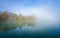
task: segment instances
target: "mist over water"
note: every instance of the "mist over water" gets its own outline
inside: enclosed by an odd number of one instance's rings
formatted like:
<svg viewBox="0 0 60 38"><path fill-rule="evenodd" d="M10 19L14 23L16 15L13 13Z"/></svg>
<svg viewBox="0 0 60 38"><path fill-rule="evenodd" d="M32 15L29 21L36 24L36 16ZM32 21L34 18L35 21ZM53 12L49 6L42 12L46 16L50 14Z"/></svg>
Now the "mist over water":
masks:
<svg viewBox="0 0 60 38"><path fill-rule="evenodd" d="M2 30L0 30L0 38L25 38L26 37L26 38L45 38L46 37L46 38L59 38L60 37L60 0L0 0L0 23L2 22L2 20L5 21L5 22L2 23L2 27L0 26L0 28L3 28L3 30L7 30L7 31L2 31ZM7 11L8 14L8 16L6 16L6 18L9 16L9 18L4 20L4 14L1 16L2 12ZM32 17L33 19L32 22L26 22L26 17ZM34 15L36 19L36 20L34 19L34 17L31 16ZM22 20L23 23L20 23L21 21ZM33 26L28 24L33 24ZM28 19L28 21L32 21ZM33 22L33 20L35 20L35 22ZM13 27L16 27L13 29ZM23 20L25 21L24 23ZM7 22L7 24L5 24ZM12 28L10 26L12 26ZM19 21L18 18L19 18ZM8 20L8 21L5 20ZM10 16L12 16L10 17ZM2 18L3 17L3 19ZM23 19L22 18L23 17ZM12 19L10 20L10 19ZM14 25L16 25L14 26ZM21 16L21 17L20 17ZM20 19L21 18L21 19ZM9 23L10 23L10 24ZM1 24L0 25L1 25ZM21 28L20 28L21 27Z"/></svg>
<svg viewBox="0 0 60 38"><path fill-rule="evenodd" d="M60 33L60 29L59 31L60 28L58 24L58 23L55 22L50 20L46 21L40 20L39 17L36 21L35 26L31 27L33 26L28 26L24 25L20 30L18 26L16 29L13 29L6 32L1 32L0 30L0 37L2 38L22 38L27 37L25 38L33 37L37 38L38 37L44 37L42 36L46 37L48 36L49 37L59 37ZM45 36L45 35L46 35L47 36ZM53 35L54 35L55 36L53 36ZM5 37L3 37L3 36L4 36Z"/></svg>

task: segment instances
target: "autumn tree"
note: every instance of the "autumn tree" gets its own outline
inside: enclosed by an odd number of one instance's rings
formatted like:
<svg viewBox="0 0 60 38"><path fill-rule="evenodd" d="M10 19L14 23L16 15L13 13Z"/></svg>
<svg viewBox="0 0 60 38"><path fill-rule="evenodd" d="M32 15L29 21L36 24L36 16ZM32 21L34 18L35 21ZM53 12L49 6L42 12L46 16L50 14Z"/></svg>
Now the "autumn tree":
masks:
<svg viewBox="0 0 60 38"><path fill-rule="evenodd" d="M1 11L0 18L0 30L7 31L7 27L8 29L7 25L6 20L7 22L8 16L7 11L3 11L2 13ZM6 26L6 27L5 28L5 26Z"/></svg>
<svg viewBox="0 0 60 38"><path fill-rule="evenodd" d="M18 18L18 22L17 22L19 27L21 28L21 27L25 25L25 16L24 16L21 14L19 14Z"/></svg>
<svg viewBox="0 0 60 38"><path fill-rule="evenodd" d="M26 25L29 26L34 26L36 21L36 19L34 15L28 16L30 15L25 16L20 13L19 15L13 14L15 13L10 13L6 11L5 11L1 13L0 16L0 26L1 24L0 28L4 31L13 30L11 29L16 29L16 27L20 27L21 28ZM2 21L2 25L1 23ZM8 13L9 13L9 14L8 15Z"/></svg>
<svg viewBox="0 0 60 38"><path fill-rule="evenodd" d="M14 29L16 29L17 25L17 15L13 13L11 13L10 12L9 17L7 21L9 22L8 26L9 24L8 28L9 26L9 30Z"/></svg>
<svg viewBox="0 0 60 38"><path fill-rule="evenodd" d="M29 26L34 26L35 24L35 17L33 15L31 16L28 15L26 18L26 24Z"/></svg>
<svg viewBox="0 0 60 38"><path fill-rule="evenodd" d="M4 13L3 11L1 15L0 13L0 21L3 22L7 20L8 19L8 15L6 11L4 11Z"/></svg>

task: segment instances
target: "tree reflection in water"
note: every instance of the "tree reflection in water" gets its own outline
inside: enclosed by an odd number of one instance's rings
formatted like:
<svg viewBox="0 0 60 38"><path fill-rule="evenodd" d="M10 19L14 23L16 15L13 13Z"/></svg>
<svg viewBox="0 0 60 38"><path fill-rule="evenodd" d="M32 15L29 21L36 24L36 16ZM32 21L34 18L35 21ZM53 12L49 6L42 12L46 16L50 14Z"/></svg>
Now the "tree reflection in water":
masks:
<svg viewBox="0 0 60 38"><path fill-rule="evenodd" d="M28 16L30 15L25 16L21 14L17 15L12 13L10 13L6 11L5 11L1 13L0 16L0 29L4 31L13 30L11 29L16 29L18 26L21 30L22 27L26 25L29 26L34 26L35 24L36 19L34 15ZM9 13L9 14L8 15L8 13Z"/></svg>

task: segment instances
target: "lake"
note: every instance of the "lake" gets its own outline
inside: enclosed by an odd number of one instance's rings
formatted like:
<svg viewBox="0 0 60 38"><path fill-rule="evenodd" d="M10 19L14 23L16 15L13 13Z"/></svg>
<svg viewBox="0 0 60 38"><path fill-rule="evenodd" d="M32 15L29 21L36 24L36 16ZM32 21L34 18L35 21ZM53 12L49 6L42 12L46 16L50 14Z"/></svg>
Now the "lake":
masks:
<svg viewBox="0 0 60 38"><path fill-rule="evenodd" d="M38 28L33 29L30 27L25 26L21 29L20 30L17 26L17 28L6 32L0 31L0 38L59 38L60 36L60 28L58 27L51 28L47 28L41 29L43 28L38 29L40 28L36 29ZM33 26L33 28L34 28L34 27Z"/></svg>

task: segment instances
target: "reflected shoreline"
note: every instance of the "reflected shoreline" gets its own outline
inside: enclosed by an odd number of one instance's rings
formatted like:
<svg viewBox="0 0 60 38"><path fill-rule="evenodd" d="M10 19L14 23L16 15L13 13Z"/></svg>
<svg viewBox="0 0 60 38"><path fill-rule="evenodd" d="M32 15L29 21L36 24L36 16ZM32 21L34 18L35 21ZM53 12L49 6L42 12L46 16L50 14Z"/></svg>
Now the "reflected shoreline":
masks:
<svg viewBox="0 0 60 38"><path fill-rule="evenodd" d="M56 38L60 37L60 29L59 31L60 28L54 28L53 30L51 29L46 30L43 32L44 31L40 32L42 31L36 31L32 32L28 30L24 30L20 29L19 30L17 29L6 32L1 32L0 30L0 37L3 37L4 35L4 38L14 38L12 37L17 38L26 38L24 37L29 38L34 38L32 37L36 38L40 37L39 38L41 37L42 38Z"/></svg>

